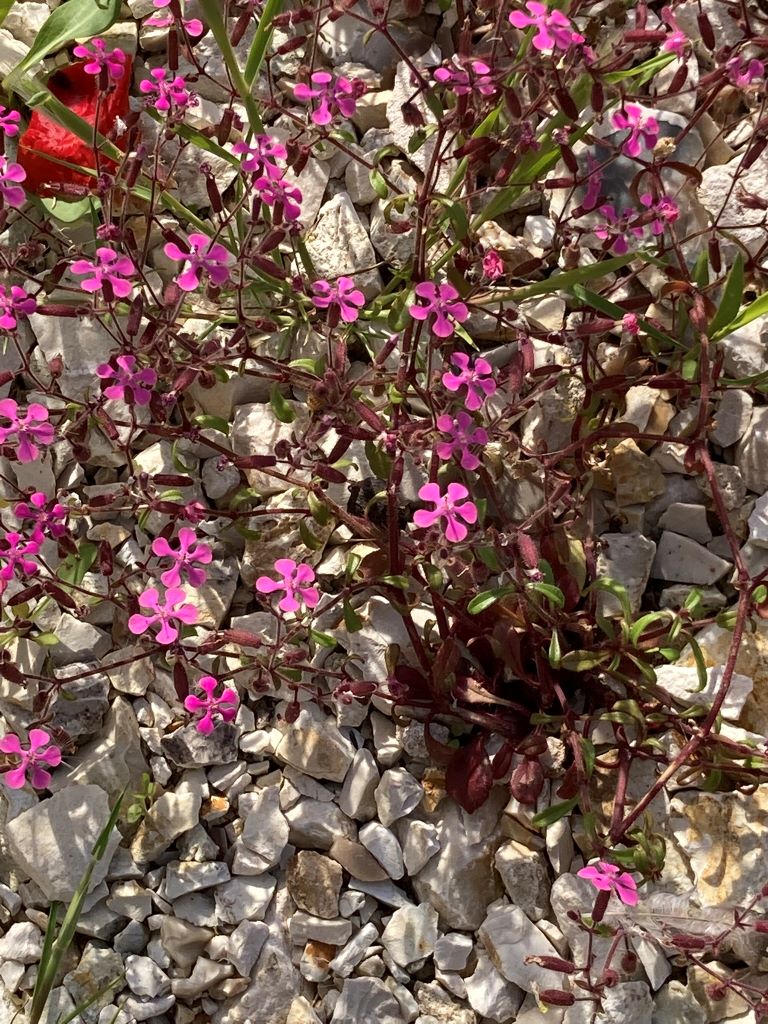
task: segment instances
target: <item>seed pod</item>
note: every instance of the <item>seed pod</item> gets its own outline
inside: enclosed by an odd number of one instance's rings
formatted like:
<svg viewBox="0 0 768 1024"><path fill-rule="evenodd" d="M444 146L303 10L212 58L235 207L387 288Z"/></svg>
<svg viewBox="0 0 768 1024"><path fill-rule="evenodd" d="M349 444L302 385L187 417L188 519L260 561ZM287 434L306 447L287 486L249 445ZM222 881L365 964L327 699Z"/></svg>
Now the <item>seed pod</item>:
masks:
<svg viewBox="0 0 768 1024"><path fill-rule="evenodd" d="M276 51L277 55L284 55L290 53L299 49L307 42L307 35L299 35L292 39L287 41L279 46Z"/></svg>
<svg viewBox="0 0 768 1024"><path fill-rule="evenodd" d="M560 151L562 159L569 171L571 171L574 175L578 175L579 171L579 167L577 159L570 146L564 145L560 145Z"/></svg>
<svg viewBox="0 0 768 1024"><path fill-rule="evenodd" d="M597 80L593 82L591 90L590 104L592 108L596 113L600 113L602 111L604 104L604 92L602 83Z"/></svg>
<svg viewBox="0 0 768 1024"><path fill-rule="evenodd" d="M679 949L692 951L706 949L712 944L712 940L704 937L688 934L681 934L671 938L670 943Z"/></svg>
<svg viewBox="0 0 768 1024"><path fill-rule="evenodd" d="M719 274L721 270L722 266L719 242L715 237L710 237L708 244L708 251L710 263L715 273Z"/></svg>
<svg viewBox="0 0 768 1024"><path fill-rule="evenodd" d="M99 569L103 576L111 576L114 570L114 561L112 548L108 541L105 539L99 543Z"/></svg>
<svg viewBox="0 0 768 1024"><path fill-rule="evenodd" d="M568 117L574 120L578 119L579 115L578 108L570 94L565 89L559 88L555 90L555 97L560 108Z"/></svg>
<svg viewBox="0 0 768 1024"><path fill-rule="evenodd" d="M682 63L676 72L668 88L668 95L673 95L679 92L686 83L688 75L688 69L687 64Z"/></svg>
<svg viewBox="0 0 768 1024"><path fill-rule="evenodd" d="M224 112L217 130L217 142L221 145L228 141L230 134L234 117L234 112L231 108L227 108Z"/></svg>
<svg viewBox="0 0 768 1024"><path fill-rule="evenodd" d="M171 72L178 73L179 65L179 53L178 34L175 26L170 26L167 39L168 43L168 67Z"/></svg>
<svg viewBox="0 0 768 1024"><path fill-rule="evenodd" d="M698 28L703 42L710 51L714 51L716 47L715 35L710 21L707 15L704 11L699 11L697 17Z"/></svg>
<svg viewBox="0 0 768 1024"><path fill-rule="evenodd" d="M231 43L234 48L240 43L244 36L249 24L253 17L253 13L248 6L238 20L231 34Z"/></svg>
<svg viewBox="0 0 768 1024"><path fill-rule="evenodd" d="M574 994L563 990L545 989L538 992L538 1000L545 1005L562 1006L573 1006L576 1000Z"/></svg>

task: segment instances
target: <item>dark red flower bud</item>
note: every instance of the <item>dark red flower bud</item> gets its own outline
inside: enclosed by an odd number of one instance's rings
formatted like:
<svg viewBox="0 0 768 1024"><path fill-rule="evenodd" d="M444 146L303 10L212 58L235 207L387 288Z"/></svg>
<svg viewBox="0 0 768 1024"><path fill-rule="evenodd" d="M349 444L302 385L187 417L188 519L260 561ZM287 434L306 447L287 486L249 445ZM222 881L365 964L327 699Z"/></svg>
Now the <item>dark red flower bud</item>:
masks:
<svg viewBox="0 0 768 1024"><path fill-rule="evenodd" d="M574 994L563 990L545 989L538 992L538 998L540 1002L546 1005L561 1006L573 1006L576 1000Z"/></svg>
<svg viewBox="0 0 768 1024"><path fill-rule="evenodd" d="M716 42L714 32L710 20L705 12L699 11L697 15L697 21L702 40L707 48L711 51L715 50L716 46Z"/></svg>
<svg viewBox="0 0 768 1024"><path fill-rule="evenodd" d="M524 963L531 964L535 964L547 970L568 974L572 974L576 971L576 967L573 962L558 957L548 956L527 956Z"/></svg>

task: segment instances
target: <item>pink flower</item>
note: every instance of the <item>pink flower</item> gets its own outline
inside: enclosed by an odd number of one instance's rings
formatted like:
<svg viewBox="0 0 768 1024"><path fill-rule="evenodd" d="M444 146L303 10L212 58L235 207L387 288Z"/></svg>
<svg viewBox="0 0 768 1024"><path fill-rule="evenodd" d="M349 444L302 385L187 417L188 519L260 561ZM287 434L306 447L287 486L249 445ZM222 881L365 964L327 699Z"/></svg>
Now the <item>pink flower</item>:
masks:
<svg viewBox="0 0 768 1024"><path fill-rule="evenodd" d="M32 786L37 789L47 789L52 777L51 773L40 765L55 767L61 763L62 755L60 748L50 742L50 736L46 731L32 728L29 732L29 747L23 750L18 735L8 734L0 739L0 752L18 757L19 761L18 766L4 773L3 778L8 788L19 789L25 785L27 773Z"/></svg>
<svg viewBox="0 0 768 1024"><path fill-rule="evenodd" d="M644 147L650 150L655 146L659 135L659 128L657 120L648 114L638 104L626 104L623 110L615 112L612 116L612 123L615 128L622 130L629 129L630 134L623 144L622 149L625 155L635 158L639 156Z"/></svg>
<svg viewBox="0 0 768 1024"><path fill-rule="evenodd" d="M0 195L5 203L14 208L22 207L26 200L26 195L23 189L17 183L26 180L26 172L20 164L9 162L6 156L0 156Z"/></svg>
<svg viewBox="0 0 768 1024"><path fill-rule="evenodd" d="M187 710L195 714L204 712L197 724L197 730L205 735L209 735L215 728L215 718L219 717L227 723L235 718L239 701L238 693L232 688L225 688L219 697L214 696L214 692L219 685L218 681L212 676L204 676L199 681L198 685L205 694L204 699L190 694L185 698L184 705Z"/></svg>
<svg viewBox="0 0 768 1024"><path fill-rule="evenodd" d="M53 425L47 422L49 415L48 410L39 403L30 403L24 413L20 414L17 402L11 398L0 400L0 419L6 419L10 421L7 426L0 426L0 444L9 443L18 445L16 452L19 462L26 463L35 461L40 454L37 445L52 445L55 435Z"/></svg>
<svg viewBox="0 0 768 1024"><path fill-rule="evenodd" d="M311 115L311 120L318 125L328 125L338 113L345 118L351 118L356 110L356 101L366 90L365 84L356 78L354 81L341 77L335 80L333 75L326 71L318 71L311 75L312 86L302 83L294 85L294 96L301 101L316 99L320 101Z"/></svg>
<svg viewBox="0 0 768 1024"><path fill-rule="evenodd" d="M435 508L431 510L418 510L414 515L414 523L420 527L427 528L444 519L446 523L445 536L448 541L461 541L468 535L468 530L459 520L473 525L477 520L477 509L473 501L464 501L469 495L467 488L457 483L448 484L446 495L442 494L438 483L428 483L419 490L418 495L421 500L434 503Z"/></svg>
<svg viewBox="0 0 768 1024"><path fill-rule="evenodd" d="M435 449L439 458L447 461L459 454L461 467L468 471L472 471L478 468L480 461L470 450L470 445L484 445L488 443L488 435L486 430L477 426L468 413L460 410L455 417L445 414L437 418L437 427L444 434L449 435L449 440L437 442Z"/></svg>
<svg viewBox="0 0 768 1024"><path fill-rule="evenodd" d="M184 575L189 585L195 588L202 586L207 577L206 570L194 567L193 563L200 565L209 564L212 560L212 551L207 545L199 543L194 529L184 527L179 530L178 539L178 549L174 551L166 537L157 537L152 544L152 552L159 557L170 557L174 563L171 568L161 574L160 578L165 587L180 587Z"/></svg>
<svg viewBox="0 0 768 1024"><path fill-rule="evenodd" d="M605 222L596 226L593 230L596 237L611 243L612 250L619 255L623 255L629 251L628 234L640 238L644 235L644 228L639 226L630 227L629 222L636 217L636 211L632 210L625 211L622 218L618 217L614 208L611 204L605 204L599 208L600 212L605 218Z"/></svg>
<svg viewBox="0 0 768 1024"><path fill-rule="evenodd" d="M111 380L115 382L103 388L106 398L121 400L140 406L148 405L151 398L151 390L157 382L157 374L155 370L148 367L137 369L137 361L135 356L130 354L113 357L109 363L100 364L96 369L97 376L103 380Z"/></svg>
<svg viewBox="0 0 768 1024"><path fill-rule="evenodd" d="M67 533L66 521L69 513L69 509L54 499L49 500L45 492L34 492L25 500L17 502L13 510L15 517L24 524L28 520L32 521L33 527L30 539L34 542L39 543L49 537L57 539Z"/></svg>
<svg viewBox="0 0 768 1024"><path fill-rule="evenodd" d="M340 277L334 286L324 279L312 283L312 289L315 294L312 301L316 308L325 309L332 305L337 306L342 320L347 323L357 321L359 314L359 310L365 303L365 297L361 290L356 289L354 280L348 277Z"/></svg>
<svg viewBox="0 0 768 1024"><path fill-rule="evenodd" d="M629 873L620 871L619 867L604 861L599 861L596 865L587 866L577 872L578 877L588 879L600 891L609 891L615 893L621 902L632 907L638 903L637 884Z"/></svg>
<svg viewBox="0 0 768 1024"><path fill-rule="evenodd" d="M655 203L653 197L649 192L640 196L640 203L655 215L651 223L651 230L653 235L661 235L667 226L675 222L679 216L679 207L675 201L667 197L662 197Z"/></svg>
<svg viewBox="0 0 768 1024"><path fill-rule="evenodd" d="M171 12L164 16L154 15L146 20L144 24L148 26L157 27L169 27L174 24L176 20ZM189 35L195 37L202 35L204 30L203 24L198 18L186 19L182 17L182 25ZM155 8L160 9L168 7L172 0L152 0ZM185 0L180 0L180 5L183 16L184 10Z"/></svg>
<svg viewBox="0 0 768 1024"><path fill-rule="evenodd" d="M105 67L109 76L114 79L120 79L125 72L126 53L117 47L107 52L105 41L100 38L95 38L90 41L90 45L94 47L94 51L84 44L76 46L73 50L74 55L81 58L89 58L83 69L87 73L93 75L99 75Z"/></svg>
<svg viewBox="0 0 768 1024"><path fill-rule="evenodd" d="M298 219L301 213L300 204L302 200L302 193L298 188L291 186L283 179L273 179L269 177L260 177L254 181L254 186L258 193L261 201L267 205L280 207L287 221L294 221ZM279 221L277 214L274 219L276 225Z"/></svg>
<svg viewBox="0 0 768 1024"><path fill-rule="evenodd" d="M763 78L765 70L763 62L755 58L747 62L741 55L736 55L728 60L725 65L730 82L738 88L746 88L755 80Z"/></svg>
<svg viewBox="0 0 768 1024"><path fill-rule="evenodd" d="M241 169L247 173L276 180L281 178L285 172L274 161L287 159L287 150L281 143L267 135L255 135L250 144L243 141L238 142L231 148L234 154L242 157L241 164Z"/></svg>
<svg viewBox="0 0 768 1024"><path fill-rule="evenodd" d="M9 110L4 106L0 104L0 129L6 136L13 137L18 134L21 117L20 113L15 110Z"/></svg>
<svg viewBox="0 0 768 1024"><path fill-rule="evenodd" d="M582 44L585 40L584 36L574 31L570 20L560 11L556 9L549 13L546 5L535 0L529 0L525 5L529 13L515 12L509 13L509 21L515 27L520 29L535 26L537 31L533 39L533 46L540 51L556 49L566 50L572 45Z"/></svg>
<svg viewBox="0 0 768 1024"><path fill-rule="evenodd" d="M160 596L157 588L151 587L141 593L138 600L139 606L153 612L149 615L135 614L129 618L128 627L131 633L139 635L145 632L151 625L159 624L160 628L155 638L158 643L165 645L173 644L179 636L179 630L174 623L179 622L185 625L192 625L197 621L198 611L193 604L185 603L186 593L182 588L172 588L167 590L164 596L164 603L160 604Z"/></svg>
<svg viewBox="0 0 768 1024"><path fill-rule="evenodd" d="M176 279L176 283L185 291L193 291L200 285L200 273L205 273L213 284L217 286L223 285L229 278L228 266L231 260L230 254L223 245L213 242L206 236L200 233L191 233L188 237L189 252L185 252L174 242L167 243L164 247L165 254L171 259L184 261L182 272Z"/></svg>
<svg viewBox="0 0 768 1024"><path fill-rule="evenodd" d="M450 86L450 90L457 95L467 94L475 90L483 96L492 96L496 91L496 85L490 76L491 70L489 66L482 61L476 60L469 62L465 68L439 67L433 73L433 78L441 84Z"/></svg>
<svg viewBox="0 0 768 1024"><path fill-rule="evenodd" d="M464 353L457 352L452 354L451 361L459 370L458 375L447 370L442 377L442 383L450 392L457 392L464 385L467 390L465 402L466 408L472 411L480 409L487 397L491 396L497 391L497 386L491 375L493 371L490 363L482 358L477 358L471 365L469 356Z"/></svg>
<svg viewBox="0 0 768 1024"><path fill-rule="evenodd" d="M5 286L0 285L0 327L10 331L17 326L17 320L19 315L27 316L35 312L37 305L35 299L29 295L23 288L15 285L11 286L9 294Z"/></svg>
<svg viewBox="0 0 768 1024"><path fill-rule="evenodd" d="M119 254L107 247L98 247L96 251L96 258L94 262L85 259L75 260L70 268L75 275L91 275L80 282L81 289L90 293L103 291L104 282L108 282L114 297L124 298L129 296L133 288L132 283L123 278L136 274L136 268L130 258Z"/></svg>
<svg viewBox="0 0 768 1024"><path fill-rule="evenodd" d="M488 280L494 281L504 276L505 270L503 261L499 254L494 250L489 250L484 256L482 261L483 273Z"/></svg>
<svg viewBox="0 0 768 1024"><path fill-rule="evenodd" d="M637 315L632 313L626 313L621 320L623 330L632 335L636 335L639 334L640 326Z"/></svg>
<svg viewBox="0 0 768 1024"><path fill-rule="evenodd" d="M14 531L6 533L5 537L0 538L0 563L4 563L0 569L0 580L9 581L15 577L22 578L33 575L38 571L39 565L29 557L39 553L44 537L34 537L28 541L19 533Z"/></svg>
<svg viewBox="0 0 768 1024"><path fill-rule="evenodd" d="M281 578L276 581L267 576L262 576L257 579L255 586L258 593L267 594L284 590L286 595L278 602L278 608L284 612L298 612L303 604L307 608L313 608L317 606L320 596L317 588L309 586L315 579L315 573L307 563L297 563L291 559L284 558L275 561L274 568Z"/></svg>
<svg viewBox="0 0 768 1024"><path fill-rule="evenodd" d="M177 113L197 103L197 98L191 91L187 89L185 79L178 75L170 78L171 72L163 67L150 70L151 79L145 79L140 82L139 89L141 93L155 97L153 105L156 111L163 113L170 112Z"/></svg>
<svg viewBox="0 0 768 1024"><path fill-rule="evenodd" d="M688 44L688 39L677 23L670 7L665 6L662 10L662 15L663 21L667 23L672 30L665 40L662 44L661 49L664 52L673 52L682 57L683 48Z"/></svg>
<svg viewBox="0 0 768 1024"><path fill-rule="evenodd" d="M460 324L469 317L468 307L459 299L459 293L453 285L446 283L439 286L431 282L423 282L416 285L415 294L424 301L423 305L414 304L409 307L409 314L416 320L425 321L433 314L435 319L432 325L432 333L439 338L447 338L453 335L454 327L448 316Z"/></svg>

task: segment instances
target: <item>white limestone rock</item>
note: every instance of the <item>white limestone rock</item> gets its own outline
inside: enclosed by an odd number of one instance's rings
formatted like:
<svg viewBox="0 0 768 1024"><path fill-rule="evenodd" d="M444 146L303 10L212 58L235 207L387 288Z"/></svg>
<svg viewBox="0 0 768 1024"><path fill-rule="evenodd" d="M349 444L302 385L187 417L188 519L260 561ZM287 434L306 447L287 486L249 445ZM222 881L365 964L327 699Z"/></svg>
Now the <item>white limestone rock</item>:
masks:
<svg viewBox="0 0 768 1024"><path fill-rule="evenodd" d="M438 932L438 914L428 903L422 903L417 906L408 906L397 909L389 920L382 934L381 941L395 962L403 967L434 953Z"/></svg>
<svg viewBox="0 0 768 1024"><path fill-rule="evenodd" d="M7 824L5 829L9 852L18 870L36 883L48 899L66 902L72 898L82 879L90 860L92 849L109 818L110 808L106 793L96 785L75 785L53 795L20 814ZM94 868L88 891L93 891L105 878L111 857L120 841L120 834L114 829L108 841L105 855Z"/></svg>

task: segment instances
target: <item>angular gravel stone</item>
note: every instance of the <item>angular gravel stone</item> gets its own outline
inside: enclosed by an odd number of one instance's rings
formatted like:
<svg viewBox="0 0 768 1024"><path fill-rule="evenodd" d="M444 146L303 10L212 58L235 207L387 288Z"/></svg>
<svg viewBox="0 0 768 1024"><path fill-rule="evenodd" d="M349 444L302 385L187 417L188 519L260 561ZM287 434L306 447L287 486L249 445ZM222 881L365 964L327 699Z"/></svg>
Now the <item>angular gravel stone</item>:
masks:
<svg viewBox="0 0 768 1024"><path fill-rule="evenodd" d="M375 792L381 780L373 753L364 747L355 752L353 759L345 778L339 797L339 806L346 815L359 821L368 821L375 817L377 812L377 805L375 801Z"/></svg>
<svg viewBox="0 0 768 1024"><path fill-rule="evenodd" d="M382 980L374 978L355 978L348 980L344 985L340 996L336 1004L329 1024L360 1024L364 1021L379 1024L402 1024L403 1020L398 1002Z"/></svg>
<svg viewBox="0 0 768 1024"><path fill-rule="evenodd" d="M239 811L244 820L243 829L239 840L250 850L263 865L262 870L267 870L278 863L289 840L290 826L280 807L280 794L278 786L268 786L253 793L242 794L238 804Z"/></svg>
<svg viewBox="0 0 768 1024"><path fill-rule="evenodd" d="M696 584L714 584L731 569L731 563L714 554L700 544L688 537L665 530L662 534L657 547L655 558L651 572L654 578Z"/></svg>
<svg viewBox="0 0 768 1024"><path fill-rule="evenodd" d="M334 860L314 851L299 851L288 864L286 872L286 885L297 906L311 915L323 918L335 918L339 912L339 898L342 882L342 869Z"/></svg>
<svg viewBox="0 0 768 1024"><path fill-rule="evenodd" d="M386 926L381 938L383 944L395 962L404 967L433 953L438 936L438 914L427 902L416 906L403 907L395 911Z"/></svg>
<svg viewBox="0 0 768 1024"><path fill-rule="evenodd" d="M272 899L277 883L273 876L266 874L257 878L234 878L214 890L217 919L224 923L237 924L244 920L262 920Z"/></svg>
<svg viewBox="0 0 768 1024"><path fill-rule="evenodd" d="M416 778L404 769L387 769L383 774L374 794L379 820L384 826L389 827L395 821L407 815L417 807L423 796L423 788Z"/></svg>
<svg viewBox="0 0 768 1024"><path fill-rule="evenodd" d="M500 906L490 911L477 932L493 963L506 979L522 987L527 992L534 983L541 988L557 988L561 986L562 976L550 970L525 962L527 956L559 956L557 950L536 926L532 924L520 908L509 906Z"/></svg>
<svg viewBox="0 0 768 1024"><path fill-rule="evenodd" d="M20 871L35 882L49 900L67 902L72 898L82 879L90 860L92 849L109 818L110 808L106 793L96 785L70 787L39 803L6 824L6 835L10 855ZM114 829L108 841L105 856L96 864L88 888L89 893L105 879L111 857L120 841L120 834Z"/></svg>
<svg viewBox="0 0 768 1024"><path fill-rule="evenodd" d="M354 756L354 747L341 733L333 720L317 710L303 709L294 723L287 727L283 737L275 751L275 756L278 761L288 764L314 778L343 782Z"/></svg>
<svg viewBox="0 0 768 1024"><path fill-rule="evenodd" d="M402 850L395 835L378 822L369 822L359 830L359 840L387 872L388 878L396 880L403 877L404 869Z"/></svg>

